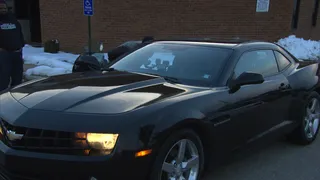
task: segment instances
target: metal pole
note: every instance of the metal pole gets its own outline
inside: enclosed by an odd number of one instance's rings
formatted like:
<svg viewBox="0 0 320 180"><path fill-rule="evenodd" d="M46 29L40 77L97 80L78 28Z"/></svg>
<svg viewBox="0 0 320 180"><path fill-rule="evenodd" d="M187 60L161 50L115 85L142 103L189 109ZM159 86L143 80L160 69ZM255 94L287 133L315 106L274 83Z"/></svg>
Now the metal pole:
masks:
<svg viewBox="0 0 320 180"><path fill-rule="evenodd" d="M92 43L91 40L91 16L88 16L88 47L89 55L93 54L92 53L91 44Z"/></svg>

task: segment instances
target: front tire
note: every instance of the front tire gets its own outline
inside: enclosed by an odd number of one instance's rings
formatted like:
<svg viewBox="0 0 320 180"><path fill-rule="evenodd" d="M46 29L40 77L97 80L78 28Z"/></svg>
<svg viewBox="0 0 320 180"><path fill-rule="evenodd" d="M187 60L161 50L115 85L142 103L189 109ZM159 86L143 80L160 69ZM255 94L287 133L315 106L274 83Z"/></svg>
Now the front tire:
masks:
<svg viewBox="0 0 320 180"><path fill-rule="evenodd" d="M203 146L201 141L199 137L194 131L187 129L174 133L166 139L164 143L161 147L154 163L153 169L150 176L150 180L166 180L170 179L175 180L199 180L203 170L204 166L204 155Z"/></svg>
<svg viewBox="0 0 320 180"><path fill-rule="evenodd" d="M310 144L315 140L317 136L319 131L320 111L320 95L316 92L311 92L307 99L306 100L304 105L303 114L300 126L293 132L292 136L292 140L297 143L302 145L306 145Z"/></svg>

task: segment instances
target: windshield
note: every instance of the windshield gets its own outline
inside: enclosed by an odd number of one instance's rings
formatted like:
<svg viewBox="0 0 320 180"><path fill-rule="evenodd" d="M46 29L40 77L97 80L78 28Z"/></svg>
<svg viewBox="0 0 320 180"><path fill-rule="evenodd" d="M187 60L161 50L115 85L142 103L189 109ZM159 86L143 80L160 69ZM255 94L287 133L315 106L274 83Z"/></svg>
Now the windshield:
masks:
<svg viewBox="0 0 320 180"><path fill-rule="evenodd" d="M171 79L173 78L181 84L204 86L212 86L217 79L227 59L232 52L232 49L214 47L212 46L196 45L168 43L153 43L142 48L124 57L112 65L111 67L117 70L150 74L166 77Z"/></svg>

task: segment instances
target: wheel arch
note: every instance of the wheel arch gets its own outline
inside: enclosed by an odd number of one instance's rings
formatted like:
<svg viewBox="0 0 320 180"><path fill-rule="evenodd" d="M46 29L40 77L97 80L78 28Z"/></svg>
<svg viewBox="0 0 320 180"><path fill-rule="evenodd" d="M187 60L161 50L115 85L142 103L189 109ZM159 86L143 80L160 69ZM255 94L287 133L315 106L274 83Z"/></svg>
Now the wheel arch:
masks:
<svg viewBox="0 0 320 180"><path fill-rule="evenodd" d="M209 159L206 161L205 162L205 168L207 168L209 166L211 157L211 152L213 152L214 145L213 147L212 131L210 127L209 128L207 123L202 123L190 121L191 122L187 122L179 127L176 128L182 129L184 128L193 130L199 137L202 143L205 159Z"/></svg>
<svg viewBox="0 0 320 180"><path fill-rule="evenodd" d="M162 144L164 143L166 139L168 139L172 132L173 132L185 129L189 129L195 132L199 137L201 141L203 148L205 159L211 159L211 153L209 152L213 152L213 147L214 147L213 143L212 134L212 129L213 125L203 120L192 118L187 118L175 124L169 129L165 132L159 137L160 143L158 144ZM210 161L205 161L205 168L208 167Z"/></svg>

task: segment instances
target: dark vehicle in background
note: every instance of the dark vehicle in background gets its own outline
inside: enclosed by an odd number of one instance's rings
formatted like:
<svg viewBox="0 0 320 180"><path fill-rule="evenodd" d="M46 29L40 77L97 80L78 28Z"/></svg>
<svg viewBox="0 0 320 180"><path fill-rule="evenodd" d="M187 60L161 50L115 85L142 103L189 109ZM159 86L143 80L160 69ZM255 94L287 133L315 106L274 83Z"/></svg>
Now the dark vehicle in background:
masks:
<svg viewBox="0 0 320 180"><path fill-rule="evenodd" d="M136 46L141 44L143 42L141 41L138 40L134 41L127 41L120 45L120 46L124 46L132 49L133 48L137 47Z"/></svg>
<svg viewBox="0 0 320 180"><path fill-rule="evenodd" d="M0 148L0 175L6 179L14 178L45 179L131 179L145 179L158 180L177 179L198 180L206 168L217 162L230 153L250 143L286 135L290 141L306 145L312 143L316 138L318 132L320 107L319 64L313 61L305 62L299 61L284 49L275 44L258 41L163 40L159 40L145 46L98 70L88 71L50 77L29 82L16 87L0 96L1 137Z"/></svg>
<svg viewBox="0 0 320 180"><path fill-rule="evenodd" d="M86 53L79 55L79 56L75 61L72 71L73 73L78 72L92 71L96 70L100 71L102 69L100 68L105 68L110 62L107 56L107 59L105 55L103 52L103 44L100 44L100 48L99 51L91 54ZM124 43L113 49L115 49L120 48L133 49L138 46L143 42L141 41L128 41ZM112 48L108 53L113 50Z"/></svg>

